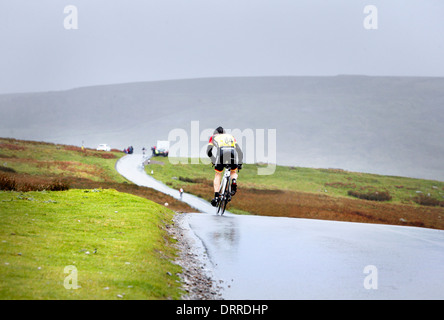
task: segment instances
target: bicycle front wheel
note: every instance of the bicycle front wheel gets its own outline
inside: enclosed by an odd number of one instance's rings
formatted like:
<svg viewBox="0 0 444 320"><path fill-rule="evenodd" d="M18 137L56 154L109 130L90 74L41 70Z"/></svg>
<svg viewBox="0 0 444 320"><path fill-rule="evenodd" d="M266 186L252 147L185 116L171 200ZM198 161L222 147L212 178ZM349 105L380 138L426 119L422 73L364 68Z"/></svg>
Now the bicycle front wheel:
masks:
<svg viewBox="0 0 444 320"><path fill-rule="evenodd" d="M227 197L225 196L224 195L224 199L223 201L221 215L223 215L225 211L228 201Z"/></svg>
<svg viewBox="0 0 444 320"><path fill-rule="evenodd" d="M228 177L226 180L225 186L223 192L221 204L221 215L223 215L225 211L227 204L229 200L229 196L230 188L229 189L230 180Z"/></svg>
<svg viewBox="0 0 444 320"><path fill-rule="evenodd" d="M217 208L217 215L220 211L221 213L221 210L224 206L224 197L222 196L218 203Z"/></svg>

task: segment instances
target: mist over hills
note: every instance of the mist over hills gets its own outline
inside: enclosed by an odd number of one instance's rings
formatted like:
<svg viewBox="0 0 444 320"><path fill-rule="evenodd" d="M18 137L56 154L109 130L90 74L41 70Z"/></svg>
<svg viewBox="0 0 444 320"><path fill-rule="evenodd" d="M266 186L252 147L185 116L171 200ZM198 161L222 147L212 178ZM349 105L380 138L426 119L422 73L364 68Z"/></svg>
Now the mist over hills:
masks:
<svg viewBox="0 0 444 320"><path fill-rule="evenodd" d="M277 151L276 160L277 164L323 168L339 168L354 171L444 180L444 78L341 76L331 77L274 77L214 78L133 83L88 87L56 92L8 94L0 95L0 136L68 144L96 147L100 143L107 143L118 150L133 144L138 153L144 145L148 149L159 140L166 140L172 129L185 129L191 137L191 121L198 121L200 131L221 125L229 129L251 130L262 129L276 129ZM257 161L264 161L250 154L255 150L244 141L243 146L248 154ZM204 132L198 148L205 147L207 136Z"/></svg>

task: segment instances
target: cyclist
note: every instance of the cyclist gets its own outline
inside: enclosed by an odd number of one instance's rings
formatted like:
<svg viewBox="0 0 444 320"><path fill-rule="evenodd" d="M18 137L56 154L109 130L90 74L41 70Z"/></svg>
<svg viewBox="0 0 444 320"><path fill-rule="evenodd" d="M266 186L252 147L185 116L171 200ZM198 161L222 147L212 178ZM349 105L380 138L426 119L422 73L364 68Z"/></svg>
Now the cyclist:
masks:
<svg viewBox="0 0 444 320"><path fill-rule="evenodd" d="M220 195L219 192L221 182L222 174L224 167L224 163L229 163L230 165L232 185L231 188L231 195L235 194L237 190L237 185L238 171L242 169L243 154L241 149L237 143L235 138L230 134L227 134L222 127L217 127L214 132L213 135L210 139L207 149L207 154L215 168L215 176L213 184L214 188L214 198L211 202L212 206L216 206L219 200ZM212 151L215 147L215 152Z"/></svg>

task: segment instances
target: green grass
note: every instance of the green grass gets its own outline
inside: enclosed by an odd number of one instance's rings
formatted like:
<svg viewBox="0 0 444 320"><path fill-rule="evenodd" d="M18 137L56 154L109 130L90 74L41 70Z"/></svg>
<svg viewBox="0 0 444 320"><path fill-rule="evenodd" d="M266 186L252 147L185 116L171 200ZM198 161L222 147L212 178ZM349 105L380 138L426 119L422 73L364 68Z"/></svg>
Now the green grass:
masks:
<svg viewBox="0 0 444 320"><path fill-rule="evenodd" d="M316 193L321 193L336 197L351 197L347 194L349 190L364 192L374 190L381 191L388 191L392 197L391 203L412 203L412 198L418 195L417 191L421 191L425 195L429 195L433 198L444 200L444 182L391 176L351 172L333 169L318 169L297 167L277 166L273 175L257 175L259 165L254 164L245 164L239 175L239 186L244 188L267 189L275 189ZM214 171L210 165L202 164L192 164L190 159L180 159L183 163L188 160L188 164L171 164L168 159L160 158L152 158L163 163L163 165L154 163L146 167L147 173L154 171L154 177L168 184L174 188L186 187L194 183L180 180L184 178L195 181L202 180L212 181L214 177Z"/></svg>
<svg viewBox="0 0 444 320"><path fill-rule="evenodd" d="M0 299L179 299L181 294L176 273L181 272L181 268L171 262L174 252L163 226L170 221L174 213L164 207L142 198L113 190L99 190L74 190L54 192L31 192L25 193L0 191ZM63 286L66 275L63 270L68 266L76 266L78 274L78 289L67 289Z"/></svg>
<svg viewBox="0 0 444 320"><path fill-rule="evenodd" d="M124 156L124 152L106 152L87 149L83 152L79 147L51 144L49 143L25 141L13 139L0 138L0 158L4 161L0 165L6 164L6 167L14 169L18 172L33 175L57 175L61 176L66 175L89 179L95 181L103 181L124 182L125 180L115 169L115 163L120 157Z"/></svg>

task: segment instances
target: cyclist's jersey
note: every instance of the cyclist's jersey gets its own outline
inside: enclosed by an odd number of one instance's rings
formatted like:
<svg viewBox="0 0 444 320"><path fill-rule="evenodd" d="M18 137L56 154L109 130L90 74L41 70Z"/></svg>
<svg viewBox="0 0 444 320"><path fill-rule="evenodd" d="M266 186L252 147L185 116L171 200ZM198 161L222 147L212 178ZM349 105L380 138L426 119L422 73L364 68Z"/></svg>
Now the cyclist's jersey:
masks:
<svg viewBox="0 0 444 320"><path fill-rule="evenodd" d="M236 139L230 134L218 134L213 136L212 136L209 141L209 145L213 146L219 149L219 148L224 147L230 147L235 148L236 144Z"/></svg>
<svg viewBox="0 0 444 320"><path fill-rule="evenodd" d="M238 169L238 164L242 164L243 158L243 154L241 149L237 143L236 139L230 134L216 134L211 137L208 144L207 149L207 154L209 158L210 156L212 162L215 166L215 170L218 172L222 171L225 165L230 164L232 170ZM213 153L213 148L216 148L217 152Z"/></svg>

